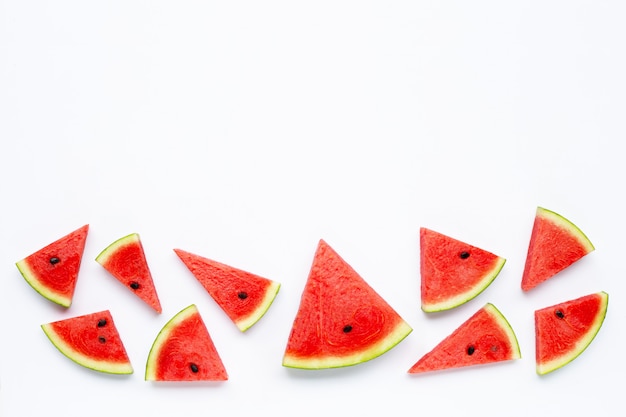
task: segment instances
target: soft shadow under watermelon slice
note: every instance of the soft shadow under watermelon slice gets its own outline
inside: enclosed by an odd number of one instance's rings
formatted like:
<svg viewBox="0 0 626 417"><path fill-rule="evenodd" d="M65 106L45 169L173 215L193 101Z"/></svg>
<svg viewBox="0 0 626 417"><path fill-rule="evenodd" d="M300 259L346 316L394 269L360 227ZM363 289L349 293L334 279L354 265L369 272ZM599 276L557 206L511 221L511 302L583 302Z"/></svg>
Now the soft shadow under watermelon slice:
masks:
<svg viewBox="0 0 626 417"><path fill-rule="evenodd" d="M173 250L210 295L241 331L245 331L257 322L267 311L276 297L280 287L279 283L239 269L178 249Z"/></svg>
<svg viewBox="0 0 626 417"><path fill-rule="evenodd" d="M413 365L408 372L413 374L492 363L517 359L521 357L518 341L513 330L507 320L493 304L489 303L479 310L459 327Z"/></svg>
<svg viewBox="0 0 626 417"><path fill-rule="evenodd" d="M40 294L47 299L64 307L69 307L72 302L89 228L89 225L85 225L53 242L16 263L18 269L26 281Z"/></svg>
<svg viewBox="0 0 626 417"><path fill-rule="evenodd" d="M150 381L224 381L228 379L228 375L204 322L196 306L192 304L178 313L165 325L157 336L148 355L145 376L145 380Z"/></svg>
<svg viewBox="0 0 626 417"><path fill-rule="evenodd" d="M372 359L381 355L391 349L406 337L413 330L384 299L370 287L356 271L348 264L324 241L320 239L311 269L301 297L300 305L291 330L283 360L283 366L295 368L310 369L334 368L355 365Z"/></svg>

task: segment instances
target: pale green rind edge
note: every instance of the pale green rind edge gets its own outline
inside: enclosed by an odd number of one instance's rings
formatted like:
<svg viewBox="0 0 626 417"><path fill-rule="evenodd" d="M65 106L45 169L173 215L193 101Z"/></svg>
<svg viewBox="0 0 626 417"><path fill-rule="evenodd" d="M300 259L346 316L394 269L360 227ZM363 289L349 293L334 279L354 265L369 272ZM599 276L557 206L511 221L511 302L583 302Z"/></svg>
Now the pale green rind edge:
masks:
<svg viewBox="0 0 626 417"><path fill-rule="evenodd" d="M56 334L51 325L52 324L45 324L41 326L45 334L56 348L64 355L76 363L82 366L96 371L113 374L133 374L133 369L130 362L124 363L114 363L94 360L83 354L75 350Z"/></svg>
<svg viewBox="0 0 626 417"><path fill-rule="evenodd" d="M544 375L562 367L573 361L575 359L582 354L595 338L603 324L608 308L608 294L603 291L599 293L597 293L603 297L602 307L588 332L576 345L576 347L566 354L549 362L536 364L536 372L540 375Z"/></svg>
<svg viewBox="0 0 626 417"><path fill-rule="evenodd" d="M112 243L103 250L100 253L95 259L99 264L105 264L109 257L116 252L120 248L127 245L133 243L141 241L138 233L133 233L118 239Z"/></svg>
<svg viewBox="0 0 626 417"><path fill-rule="evenodd" d="M252 312L246 317L240 320L235 323L240 331L244 332L261 319L266 313L273 302L279 291L280 287L280 283L272 281L266 292L263 300L259 307Z"/></svg>
<svg viewBox="0 0 626 417"><path fill-rule="evenodd" d="M484 278L469 290L443 302L428 304L422 304L421 309L427 313L433 313L452 309L461 305L475 298L487 288L495 279L500 273L506 262L506 258L499 257L498 262L490 271L485 274Z"/></svg>
<svg viewBox="0 0 626 417"><path fill-rule="evenodd" d="M398 344L411 333L412 329L405 321L401 321L396 327L393 332L374 346L363 351L351 355L343 356L320 357L314 358L299 358L294 356L284 355L282 366L293 368L313 370L344 367L355 365L374 359L387 352Z"/></svg>
<svg viewBox="0 0 626 417"><path fill-rule="evenodd" d="M492 315L501 328L506 334L509 341L510 345L513 349L513 355L510 359L512 360L521 358L521 352L518 340L514 331L510 323L497 307L491 303L487 303L484 308L488 313Z"/></svg>
<svg viewBox="0 0 626 417"><path fill-rule="evenodd" d="M156 363L163 345L168 339L171 332L176 326L191 316L198 313L197 305L191 304L172 317L163 327L155 339L149 353L146 364L145 379L147 381L156 381Z"/></svg>
<svg viewBox="0 0 626 417"><path fill-rule="evenodd" d="M17 262L16 265L22 276L31 287L41 295L47 299L66 308L71 306L72 299L61 295L56 292L48 290L46 286L43 285L36 275L27 264L26 259Z"/></svg>
<svg viewBox="0 0 626 417"><path fill-rule="evenodd" d="M558 225L562 228L566 230L580 242L582 246L584 246L587 252L588 253L596 249L589 239L581 229L569 220L561 215L555 212L545 208L541 207L537 207L536 215L540 217L550 219L553 223Z"/></svg>

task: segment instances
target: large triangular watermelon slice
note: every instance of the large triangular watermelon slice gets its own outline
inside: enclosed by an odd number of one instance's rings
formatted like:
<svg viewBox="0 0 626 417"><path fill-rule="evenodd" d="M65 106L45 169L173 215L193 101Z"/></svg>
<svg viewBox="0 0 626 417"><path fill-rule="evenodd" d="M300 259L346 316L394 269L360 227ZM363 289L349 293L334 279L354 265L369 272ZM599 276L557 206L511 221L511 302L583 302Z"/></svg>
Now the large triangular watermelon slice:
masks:
<svg viewBox="0 0 626 417"><path fill-rule="evenodd" d="M420 228L421 309L426 312L434 312L452 309L472 299L485 290L498 275L505 263L505 259L485 250L426 228Z"/></svg>
<svg viewBox="0 0 626 417"><path fill-rule="evenodd" d="M116 374L131 374L133 370L128 356L110 312L106 310L103 311L70 318L45 324L41 326L45 333L53 344L66 356L75 362L85 367L102 372Z"/></svg>
<svg viewBox="0 0 626 417"><path fill-rule="evenodd" d="M400 342L413 330L384 299L347 263L324 241L320 239L307 281L302 294L299 309L294 321L283 358L283 365L287 367L310 369L334 368L358 364L382 355Z"/></svg>
<svg viewBox="0 0 626 417"><path fill-rule="evenodd" d="M44 297L64 307L69 307L72 302L87 237L89 225L85 225L53 242L16 263L17 267L24 278L36 291Z"/></svg>
<svg viewBox="0 0 626 417"><path fill-rule="evenodd" d="M228 379L227 373L206 326L196 306L192 304L178 313L165 325L157 336L148 355L145 376L145 380L150 381L224 381Z"/></svg>
<svg viewBox="0 0 626 417"><path fill-rule="evenodd" d="M109 273L157 312L161 313L162 309L139 235L140 234L134 233L118 239L107 247L96 257L96 261L102 265Z"/></svg>
<svg viewBox="0 0 626 417"><path fill-rule="evenodd" d="M266 312L274 300L280 288L280 284L268 279L180 249L174 249L174 251L211 296L241 331L245 331L258 321Z"/></svg>
<svg viewBox="0 0 626 417"><path fill-rule="evenodd" d="M606 315L608 304L608 294L604 292L599 292L581 297L535 311L536 357L536 372L541 375L551 372L566 365L579 356L589 345L594 339L603 324Z"/></svg>
<svg viewBox="0 0 626 417"><path fill-rule="evenodd" d="M436 346L413 365L408 372L412 374L485 364L517 359L521 357L518 341L513 330L507 320L493 304L489 303L479 310Z"/></svg>
<svg viewBox="0 0 626 417"><path fill-rule="evenodd" d="M536 213L529 244L526 261L521 284L523 291L527 291L547 280L594 250L594 246L583 232L569 220L554 212L538 206Z"/></svg>

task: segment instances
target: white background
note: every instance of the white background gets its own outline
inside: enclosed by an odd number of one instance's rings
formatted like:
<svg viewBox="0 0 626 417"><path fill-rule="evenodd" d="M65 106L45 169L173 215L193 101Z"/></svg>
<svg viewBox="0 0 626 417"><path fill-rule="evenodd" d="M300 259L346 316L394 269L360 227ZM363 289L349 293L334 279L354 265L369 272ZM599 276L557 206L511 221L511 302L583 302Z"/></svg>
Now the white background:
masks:
<svg viewBox="0 0 626 417"><path fill-rule="evenodd" d="M206 1L0 1L0 260L1 273L0 414L4 417L33 416L55 413L70 416L150 415L221 416L261 413L278 416L403 414L420 415L583 415L601 408L604 415L619 412L623 398L625 300L623 235L626 230L623 149L626 104L625 5L620 1ZM347 369L299 372L281 367L282 355L316 245L319 238L327 240L413 327L413 332L395 348L373 361ZM484 293L456 310L429 316L419 310L419 226L427 226L508 258L502 273ZM197 303L231 378L222 384L154 384L143 381L144 364L154 337L169 318L191 303ZM405 371L484 303L493 302L510 321L519 338L523 359L514 362L414 377ZM599 334L584 354L566 367L542 378L535 374L533 310L602 289L610 294L608 315ZM266 316L246 333L238 332L171 251L177 246L281 282L281 291ZM129 377L110 376L81 368L57 352L40 329L41 323L110 308L136 371ZM519 286L534 213L538 205L557 211L576 223L593 241L597 250L547 283L524 295ZM22 279L14 263L57 238L87 223L91 226L73 305L67 311L38 296ZM140 233L164 310L159 316L104 272L93 258L112 241L130 232Z"/></svg>

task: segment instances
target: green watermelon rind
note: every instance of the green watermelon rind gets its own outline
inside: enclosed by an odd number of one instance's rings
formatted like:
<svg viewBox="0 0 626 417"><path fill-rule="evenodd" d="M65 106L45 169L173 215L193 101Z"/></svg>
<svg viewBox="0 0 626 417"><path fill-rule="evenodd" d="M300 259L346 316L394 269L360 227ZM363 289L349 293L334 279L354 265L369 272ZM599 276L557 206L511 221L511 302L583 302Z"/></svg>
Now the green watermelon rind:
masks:
<svg viewBox="0 0 626 417"><path fill-rule="evenodd" d="M285 355L282 365L289 368L305 369L314 370L345 367L356 365L377 358L393 348L408 336L412 332L412 328L404 321L400 321L393 331L389 333L386 337L367 349L349 355L311 358L311 357L302 358L292 355Z"/></svg>
<svg viewBox="0 0 626 417"><path fill-rule="evenodd" d="M491 303L487 303L484 308L492 315L500 327L506 334L510 345L512 349L512 355L509 359L513 360L522 358L521 352L518 340L516 335L510 323L502 313L495 305Z"/></svg>
<svg viewBox="0 0 626 417"><path fill-rule="evenodd" d="M250 328L262 318L269 309L277 295L280 289L280 283L272 281L267 289L263 300L258 307L247 316L235 322L240 331L244 332Z"/></svg>
<svg viewBox="0 0 626 417"><path fill-rule="evenodd" d="M485 290L495 279L500 273L506 263L506 259L498 256L498 261L490 271L486 272L483 278L470 289L453 297L437 303L422 303L421 309L427 313L434 313L453 309L475 298Z"/></svg>
<svg viewBox="0 0 626 417"><path fill-rule="evenodd" d="M147 381L157 381L156 373L158 361L162 347L169 340L169 336L176 327L193 315L198 314L198 310L196 304L191 304L172 317L163 327L158 334L153 343L149 352L146 364L145 377L143 378Z"/></svg>
<svg viewBox="0 0 626 417"><path fill-rule="evenodd" d="M68 308L72 302L72 298L64 296L55 291L51 290L41 282L29 266L26 259L24 259L15 263L20 273L26 281L34 290L47 299L61 306Z"/></svg>
<svg viewBox="0 0 626 417"><path fill-rule="evenodd" d="M51 323L41 325L44 332L51 342L61 353L74 362L86 368L105 373L123 375L132 374L134 371L130 362L123 363L117 362L110 362L98 360L94 360L88 356L76 351L72 346L68 344L61 338L57 334L53 329Z"/></svg>
<svg viewBox="0 0 626 417"><path fill-rule="evenodd" d="M538 207L536 213L537 216L551 220L551 222L559 226L566 231L572 236L576 238L582 246L586 249L587 253L592 252L595 248L591 241L581 229L569 220L558 213L542 207Z"/></svg>
<svg viewBox="0 0 626 417"><path fill-rule="evenodd" d="M110 257L114 254L121 248L131 244L135 244L141 241L138 233L132 233L118 239L109 245L104 249L100 253L95 259L99 264L105 264Z"/></svg>
<svg viewBox="0 0 626 417"><path fill-rule="evenodd" d="M583 353L595 338L603 324L608 308L608 294L603 291L598 293L602 298L602 307L598 313L593 323L586 334L578 341L573 349L557 358L543 363L536 362L536 371L538 375L544 375L563 367L574 360Z"/></svg>

